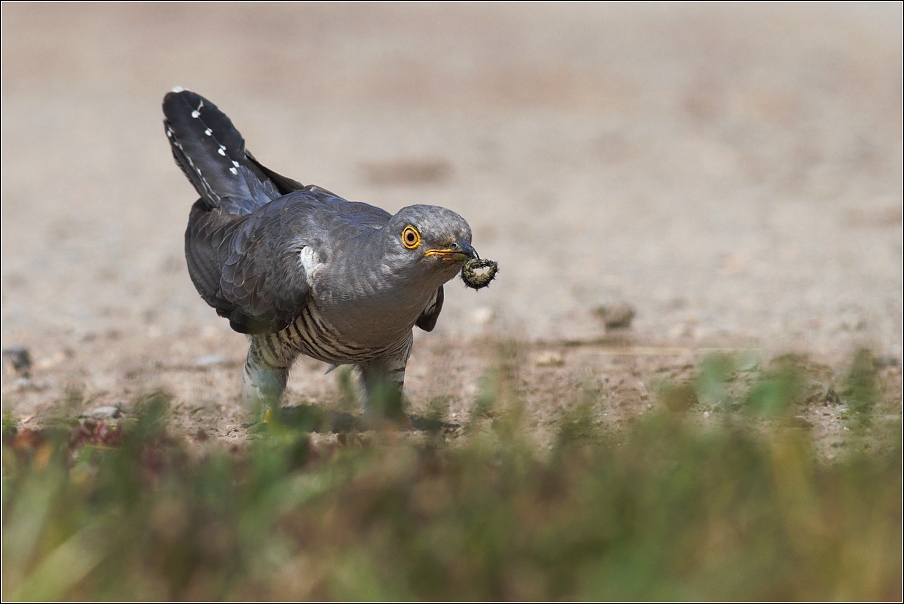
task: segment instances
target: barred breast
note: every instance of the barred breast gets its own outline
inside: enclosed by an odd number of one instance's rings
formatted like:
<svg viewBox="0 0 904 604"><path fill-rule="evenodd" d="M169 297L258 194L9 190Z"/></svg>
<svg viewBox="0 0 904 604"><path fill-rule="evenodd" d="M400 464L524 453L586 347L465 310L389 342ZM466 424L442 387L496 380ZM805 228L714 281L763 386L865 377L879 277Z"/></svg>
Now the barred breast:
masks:
<svg viewBox="0 0 904 604"><path fill-rule="evenodd" d="M277 362L300 353L318 360L336 365L361 363L375 358L394 354L411 345L411 338L404 338L379 347L366 347L358 344L347 334L341 333L325 319L313 301L303 307L302 313L287 327L278 333L264 335L262 352Z"/></svg>

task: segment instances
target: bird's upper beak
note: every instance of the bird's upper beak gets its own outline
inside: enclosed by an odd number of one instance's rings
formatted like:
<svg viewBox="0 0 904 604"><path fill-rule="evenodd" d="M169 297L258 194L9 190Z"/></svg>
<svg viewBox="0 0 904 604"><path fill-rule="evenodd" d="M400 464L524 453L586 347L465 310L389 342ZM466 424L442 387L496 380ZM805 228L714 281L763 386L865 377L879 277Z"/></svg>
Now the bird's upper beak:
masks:
<svg viewBox="0 0 904 604"><path fill-rule="evenodd" d="M436 255L449 260L463 262L469 259L479 259L479 255L469 242L460 239L450 244L448 248L440 249L430 249L425 252L425 256L432 256Z"/></svg>

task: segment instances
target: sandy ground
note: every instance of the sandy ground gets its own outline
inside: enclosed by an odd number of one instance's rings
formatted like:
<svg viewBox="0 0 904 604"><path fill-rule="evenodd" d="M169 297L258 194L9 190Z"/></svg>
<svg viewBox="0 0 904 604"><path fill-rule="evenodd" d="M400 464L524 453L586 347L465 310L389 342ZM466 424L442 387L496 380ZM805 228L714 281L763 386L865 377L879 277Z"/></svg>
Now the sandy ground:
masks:
<svg viewBox="0 0 904 604"><path fill-rule="evenodd" d="M501 271L491 288L476 293L453 281L436 332L418 335L405 384L415 412L444 400L453 418L465 415L478 393L480 378L497 359L495 340L515 339L534 425L540 426L586 391L601 393L600 415L638 414L661 403L652 393L659 381L688 375L710 347L753 349L760 358L798 351L839 372L852 350L865 345L886 358L890 381L899 383L902 348L902 11L900 3L875 6L347 5L2 5L2 347L27 346L34 362L29 382L4 373L3 409L25 419L39 416L51 403L77 393L86 407L113 404L152 387L172 391L179 423L188 435L200 427L222 438L242 438L243 413L236 401L246 342L199 299L186 274L181 239L194 192L170 158L161 123L161 96L175 84L199 91L231 116L256 156L278 172L393 211L413 203L442 204L469 220L478 252L499 262ZM290 399L330 404L339 399L336 379L319 362L301 361L290 378ZM637 312L630 330L608 334L594 310L617 302L631 305Z"/></svg>

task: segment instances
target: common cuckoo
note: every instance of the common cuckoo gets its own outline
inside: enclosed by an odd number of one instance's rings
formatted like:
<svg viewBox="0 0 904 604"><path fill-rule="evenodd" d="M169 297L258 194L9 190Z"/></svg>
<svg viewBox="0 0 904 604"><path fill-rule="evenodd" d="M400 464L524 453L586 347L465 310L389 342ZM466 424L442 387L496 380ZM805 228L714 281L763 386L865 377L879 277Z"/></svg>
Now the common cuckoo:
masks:
<svg viewBox="0 0 904 604"><path fill-rule="evenodd" d="M478 259L468 223L455 212L438 206L414 205L402 208L394 215L368 204L348 201L316 185L304 185L267 169L246 150L244 139L225 114L204 97L178 87L164 97L163 106L165 130L176 162L201 196L192 207L184 240L189 275L202 298L238 332L249 335L250 346L244 367L242 397L247 404L276 404L285 390L289 369L300 353L333 365L351 364L361 369L367 413L403 418L401 393L415 326L429 332L434 328L443 305L443 284L453 278L470 259Z"/></svg>

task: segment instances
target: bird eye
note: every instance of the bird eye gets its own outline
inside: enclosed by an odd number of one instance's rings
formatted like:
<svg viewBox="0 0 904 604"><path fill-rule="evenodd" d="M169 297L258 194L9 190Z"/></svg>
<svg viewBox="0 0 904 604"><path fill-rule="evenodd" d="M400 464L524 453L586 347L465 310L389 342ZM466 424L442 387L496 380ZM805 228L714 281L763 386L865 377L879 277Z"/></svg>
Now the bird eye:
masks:
<svg viewBox="0 0 904 604"><path fill-rule="evenodd" d="M417 230L411 226L406 226L402 233L402 244L408 249L415 249L421 244L421 238Z"/></svg>

